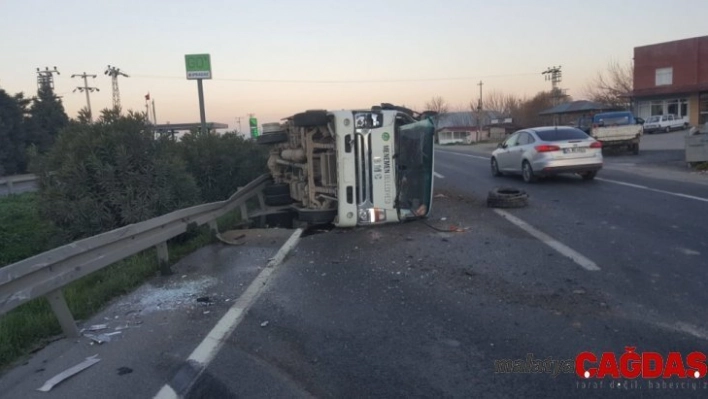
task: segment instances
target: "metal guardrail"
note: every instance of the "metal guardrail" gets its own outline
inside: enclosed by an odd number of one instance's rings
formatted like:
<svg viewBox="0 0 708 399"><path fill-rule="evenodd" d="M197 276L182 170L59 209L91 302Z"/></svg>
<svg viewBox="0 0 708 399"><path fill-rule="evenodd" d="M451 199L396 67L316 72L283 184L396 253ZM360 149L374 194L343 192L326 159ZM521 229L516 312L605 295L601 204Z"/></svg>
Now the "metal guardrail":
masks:
<svg viewBox="0 0 708 399"><path fill-rule="evenodd" d="M158 259L162 268L166 267L168 260L167 240L187 231L189 225L200 225L208 224L213 232L218 233L217 218L235 209L240 207L242 221L249 219L246 203L251 198L258 197L262 214L267 211L262 190L270 179L270 175L264 174L240 189L227 200L205 204L179 210L139 223L133 224L59 247L4 267L0 268L0 316L28 301L43 296L47 298L65 334L69 337L79 337L79 331L62 293L62 288L78 279L151 247L156 247Z"/></svg>
<svg viewBox="0 0 708 399"><path fill-rule="evenodd" d="M34 182L38 181L38 176L31 174L26 174L24 175L17 175L1 177L0 180L0 187L6 186L8 194L13 194L15 190L15 184L19 183ZM24 191L36 191L37 187L32 188Z"/></svg>

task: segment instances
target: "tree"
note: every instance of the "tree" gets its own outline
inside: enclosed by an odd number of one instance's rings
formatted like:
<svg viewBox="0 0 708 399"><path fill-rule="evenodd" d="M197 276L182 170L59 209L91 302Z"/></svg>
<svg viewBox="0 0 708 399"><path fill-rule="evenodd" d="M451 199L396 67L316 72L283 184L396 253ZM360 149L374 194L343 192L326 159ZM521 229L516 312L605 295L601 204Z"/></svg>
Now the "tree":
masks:
<svg viewBox="0 0 708 399"><path fill-rule="evenodd" d="M445 100L440 96L434 96L430 101L426 103L426 110L430 111L434 111L441 114L448 112L449 106Z"/></svg>
<svg viewBox="0 0 708 399"><path fill-rule="evenodd" d="M520 98L512 94L506 94L500 91L495 90L486 95L483 101L483 109L490 111L494 111L506 116L512 116L513 111L517 111L522 101ZM476 109L476 104L471 104L473 110Z"/></svg>
<svg viewBox="0 0 708 399"><path fill-rule="evenodd" d="M530 99L522 101L517 112L516 123L524 127L532 127L546 125L549 121L549 117L538 115L542 111L552 107L554 98L553 93L544 91L538 93Z"/></svg>
<svg viewBox="0 0 708 399"><path fill-rule="evenodd" d="M39 208L43 215L50 220L66 234L66 239L71 241L149 219L169 212L196 204L200 202L199 190L193 178L186 170L184 163L166 143L155 140L144 115L132 111L123 117L115 110L105 109L93 124L71 122L68 127L61 131L54 145L46 155L33 155L32 170L39 178Z"/></svg>
<svg viewBox="0 0 708 399"><path fill-rule="evenodd" d="M11 175L26 172L27 160L26 154L27 130L26 118L27 119L29 100L24 98L22 93L11 96L1 88L0 90L0 175Z"/></svg>
<svg viewBox="0 0 708 399"><path fill-rule="evenodd" d="M209 202L225 200L237 190L239 186L244 186L260 175L267 172L268 151L266 147L258 144L253 140L249 140L239 135L235 132L228 132L221 135L212 132L205 134L198 134L194 133L185 134L178 144L178 150L182 159L186 162L187 169L194 177L201 191L202 200Z"/></svg>
<svg viewBox="0 0 708 399"><path fill-rule="evenodd" d="M60 131L68 125L69 119L65 111L62 103L60 99L56 97L52 89L48 87L44 87L39 90L37 98L34 101L30 110L30 114L29 125L27 129L27 145L36 145L38 153L43 153L47 152L54 142Z"/></svg>
<svg viewBox="0 0 708 399"><path fill-rule="evenodd" d="M628 109L631 105L630 96L633 90L633 63L622 64L615 60L611 60L608 64L605 70L598 71L596 76L589 82L585 85L584 93L586 97L593 101L617 107Z"/></svg>

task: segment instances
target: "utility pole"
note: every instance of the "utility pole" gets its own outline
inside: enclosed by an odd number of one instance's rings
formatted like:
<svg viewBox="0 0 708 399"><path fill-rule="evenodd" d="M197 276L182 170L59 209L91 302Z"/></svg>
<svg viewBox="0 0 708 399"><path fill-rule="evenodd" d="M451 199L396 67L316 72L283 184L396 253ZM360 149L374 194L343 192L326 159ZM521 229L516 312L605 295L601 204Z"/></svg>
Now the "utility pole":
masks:
<svg viewBox="0 0 708 399"><path fill-rule="evenodd" d="M240 134L241 134L241 117L237 117L235 118L236 120L238 125L238 129L237 133Z"/></svg>
<svg viewBox="0 0 708 399"><path fill-rule="evenodd" d="M118 76L130 77L125 73L118 68L114 66L108 65L107 69L104 72L104 74L110 76L112 79L112 96L113 104L114 108L119 109L120 107L120 96L118 82Z"/></svg>
<svg viewBox="0 0 708 399"><path fill-rule="evenodd" d="M153 121L156 126L157 124L156 114L155 105L155 101L153 97L152 101L152 105Z"/></svg>
<svg viewBox="0 0 708 399"><path fill-rule="evenodd" d="M477 140L479 140L482 130L482 116L483 100L482 96L483 82L481 81L477 84L480 88L479 100L477 108L478 113L477 114L477 123L478 127L477 134Z"/></svg>
<svg viewBox="0 0 708 399"><path fill-rule="evenodd" d="M552 85L552 90L551 94L552 98L552 104L554 107L558 105L561 96L560 91L558 84L562 81L562 77L561 66L554 66L549 68L541 74L545 76L546 81L551 81ZM558 123L558 115L554 113L554 124L557 125Z"/></svg>
<svg viewBox="0 0 708 399"><path fill-rule="evenodd" d="M53 90L54 88L53 74L55 73L58 75L60 74L55 65L51 71L47 66L43 72L40 68L36 68L37 77L38 91L41 91L42 89L49 90Z"/></svg>
<svg viewBox="0 0 708 399"><path fill-rule="evenodd" d="M90 101L90 92L97 91L101 91L96 87L89 87L88 84L87 77L91 77L95 79L97 75L90 75L85 73L81 74L82 75L76 74L72 74L71 78L77 77L81 77L84 81L84 87L79 86L74 89L73 92L79 91L86 93L87 106L88 112L89 122L92 122L92 113Z"/></svg>

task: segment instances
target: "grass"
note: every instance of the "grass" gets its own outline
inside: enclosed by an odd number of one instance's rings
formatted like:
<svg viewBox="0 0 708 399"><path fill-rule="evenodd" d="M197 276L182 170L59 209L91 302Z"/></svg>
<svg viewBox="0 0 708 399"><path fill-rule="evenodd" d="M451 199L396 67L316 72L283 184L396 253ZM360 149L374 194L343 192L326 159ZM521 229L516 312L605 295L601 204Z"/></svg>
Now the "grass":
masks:
<svg viewBox="0 0 708 399"><path fill-rule="evenodd" d="M61 244L59 232L46 220L41 217L36 206L37 196L34 192L25 194L0 197L0 267L13 263L50 249Z"/></svg>
<svg viewBox="0 0 708 399"><path fill-rule="evenodd" d="M130 292L158 273L159 269L156 252L153 248L127 258L70 284L62 290L73 315L76 320L85 320L104 307L112 299ZM52 248L47 240L57 232L46 221L38 217L34 203L36 199L34 193L0 198L0 253L5 263L0 263L0 267L48 250ZM46 299L38 298L24 304L0 317L0 370L4 370L28 354L42 347L54 337L61 334L61 329ZM170 264L174 264L197 249L216 241L207 226L200 226L168 241ZM240 223L239 211L233 211L217 220L220 231L232 229Z"/></svg>
<svg viewBox="0 0 708 399"><path fill-rule="evenodd" d="M697 163L694 167L695 170L700 171L708 171L708 162L700 162L702 163Z"/></svg>

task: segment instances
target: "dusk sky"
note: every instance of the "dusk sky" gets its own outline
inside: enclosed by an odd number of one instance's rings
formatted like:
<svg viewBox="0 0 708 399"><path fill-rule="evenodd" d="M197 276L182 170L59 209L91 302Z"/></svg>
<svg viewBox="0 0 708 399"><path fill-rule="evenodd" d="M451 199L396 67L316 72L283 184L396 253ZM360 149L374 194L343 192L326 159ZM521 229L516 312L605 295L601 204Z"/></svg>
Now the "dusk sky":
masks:
<svg viewBox="0 0 708 399"><path fill-rule="evenodd" d="M123 109L145 110L144 96L149 92L155 100L158 123L199 122L197 83L185 79L184 54L211 53L214 79L204 81L207 119L237 127L236 118L242 116L242 129L247 129L247 113L252 113L264 124L307 109L334 109L362 107L388 102L421 109L432 96L441 96L453 107L465 107L479 96L478 82L482 79L484 93L496 90L528 97L551 86L540 73L552 66L563 66L562 87L577 100L583 98L583 86L611 60L629 63L636 46L706 35L707 0L582 0L497 0L493 1L449 0L327 1L313 0L283 1L156 1L1 0L0 87L11 93L36 94L36 68L57 66L62 75L55 77L56 93L62 96L67 113L72 117L86 104L85 94L71 91L84 82L70 75L86 73L99 75L88 83L101 89L90 96L94 112L111 106L111 79L103 74L109 63L131 75L119 80Z"/></svg>

